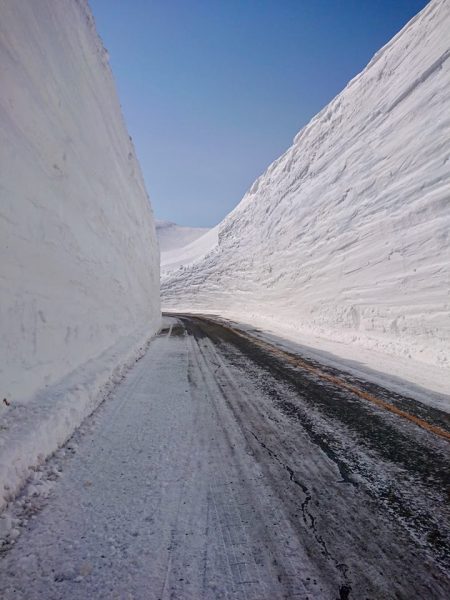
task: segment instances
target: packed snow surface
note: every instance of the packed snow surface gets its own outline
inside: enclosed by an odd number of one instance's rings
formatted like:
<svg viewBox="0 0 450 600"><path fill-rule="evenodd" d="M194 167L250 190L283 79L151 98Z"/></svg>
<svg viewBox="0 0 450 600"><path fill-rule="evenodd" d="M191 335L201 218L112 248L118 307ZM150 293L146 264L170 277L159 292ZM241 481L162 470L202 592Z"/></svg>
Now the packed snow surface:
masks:
<svg viewBox="0 0 450 600"><path fill-rule="evenodd" d="M0 196L0 336L1 402L0 413L0 502L13 493L29 467L54 450L98 401L103 386L137 356L145 341L156 331L160 321L159 280L159 256L153 216L131 140L124 125L106 53L96 33L92 16L85 0L42 0L38 2L0 1Z"/></svg>
<svg viewBox="0 0 450 600"><path fill-rule="evenodd" d="M374 56L366 68L295 137L293 145L255 182L239 204L218 227L218 238L189 264L184 263L161 279L163 308L214 313L262 327L319 348L332 347L334 353L364 361L372 368L394 369L396 375L449 392L450 349L450 1L434 0Z"/></svg>

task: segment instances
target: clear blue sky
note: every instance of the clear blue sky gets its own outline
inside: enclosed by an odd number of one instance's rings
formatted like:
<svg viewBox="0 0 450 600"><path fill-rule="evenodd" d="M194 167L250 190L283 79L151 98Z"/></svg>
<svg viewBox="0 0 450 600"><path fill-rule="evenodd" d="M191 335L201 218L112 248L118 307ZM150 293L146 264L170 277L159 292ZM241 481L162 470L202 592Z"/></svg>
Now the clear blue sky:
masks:
<svg viewBox="0 0 450 600"><path fill-rule="evenodd" d="M365 66L375 52L383 45L413 16L428 3L424 0L90 0L98 30L110 54L110 59L128 129L134 141L149 194L157 218L174 221L184 225L212 226L219 222L239 201L251 184L271 162L289 147L295 134Z"/></svg>

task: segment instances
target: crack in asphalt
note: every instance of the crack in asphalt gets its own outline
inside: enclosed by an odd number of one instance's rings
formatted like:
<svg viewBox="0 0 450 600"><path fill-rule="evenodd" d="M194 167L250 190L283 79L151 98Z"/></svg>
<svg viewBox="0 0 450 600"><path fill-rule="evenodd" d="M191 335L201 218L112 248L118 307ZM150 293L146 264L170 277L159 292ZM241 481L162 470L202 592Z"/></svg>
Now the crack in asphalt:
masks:
<svg viewBox="0 0 450 600"><path fill-rule="evenodd" d="M341 483L348 483L355 487L358 487L358 483L351 477L350 469L348 467L337 455L335 451L331 448L330 441L326 439L326 435L323 433L321 435L314 431L314 426L307 417L301 415L299 409L291 402L285 399L278 399L278 404L283 413L298 420L314 444L316 444L336 466L342 478Z"/></svg>
<svg viewBox="0 0 450 600"><path fill-rule="evenodd" d="M368 547L380 557L380 575L385 578L385 593L401 597L401 585L396 581L389 563L384 566L384 557L398 553L397 560L416 564L415 572L420 573L430 551L436 566L434 578L442 577L438 564L446 570L445 516L438 503L448 470L445 460L445 440L432 437L393 415L367 403L344 390L300 371L242 337L235 336L233 330L200 318L186 318L186 326L202 346L205 339L217 351L228 366L216 381L224 401L232 411L241 429L252 434L247 436L251 452L255 454L253 439L272 460L257 459L266 473L272 489L289 511L292 526L296 527L301 545L309 545L306 540L301 541L301 528L307 529L314 543L308 548L327 571L326 563L336 574L329 581L338 593L331 595L340 600L362 593L364 597L372 597L368 587L361 588L362 577L370 581L378 577L377 573L359 572L358 560L369 560ZM277 436L288 418L288 422L296 421L306 436L297 440L301 448L307 437L320 452L313 455L311 465L304 472L290 452L291 445L276 437L269 448L259 437L272 440L270 432ZM318 488L312 478L317 464L324 463L327 457L336 469L327 468L328 490L336 489L337 497L335 501L327 495L320 497L320 488L325 482L320 478ZM378 535L379 527L397 536L391 553L388 545L377 545L373 539L383 539L383 534ZM240 393L240 376L253 382L258 390L252 394ZM342 552L344 540L351 543L352 538L356 545L360 544L360 553ZM211 364L211 374L218 374L217 363L207 351L204 359ZM300 498L289 483L283 484L283 471L301 491ZM417 564L418 556L415 550L409 550L412 541L423 554L421 564ZM351 501L339 516L335 510L337 503ZM314 509L316 498L321 498L322 512ZM389 397L389 391L374 387L371 393L380 392ZM351 483L342 487L342 493L337 491L337 484ZM353 506L357 512L348 514L348 506ZM286 499L276 490L285 488ZM372 503L358 512L360 504ZM259 421L262 414L271 424ZM404 541L406 545L401 554L398 549ZM339 531L344 539L335 541ZM385 576L385 567L390 572L389 580ZM364 542L371 531L372 540ZM301 481L295 473L304 473ZM248 429L249 422L257 434ZM325 505L330 517L323 513Z"/></svg>
<svg viewBox="0 0 450 600"><path fill-rule="evenodd" d="M194 323L205 330L200 335L214 340L237 369L247 372L248 365L243 366L242 362L230 352L230 348L246 355L251 364L256 364L270 373L275 379L290 387L306 404L310 404L326 418L335 420L357 437L360 445L397 468L408 471L408 481L413 477L425 492L431 496L444 496L448 487L449 473L445 442L431 439L427 444L423 434L417 433L404 422L396 421L396 417L367 404L338 388L330 389L328 393L323 393L323 385L314 378L310 379L290 365L282 364L280 357L264 353L262 348L252 345L252 340L239 336L231 329L214 322L196 319ZM264 391L271 395L277 408L289 418L297 420L314 444L318 446L337 467L344 483L350 484L354 487L360 487L360 482L353 474L369 477L370 485L363 488L376 500L381 500L393 518L401 520L419 544L429 546L441 564L447 569L449 542L448 535L431 510L423 504L416 508L411 506L410 498L403 496L391 486L387 489L372 481L371 477L345 453L337 453L329 434L315 430L315 425L301 407L279 394L274 386L263 386ZM422 409L431 416L437 412L429 407ZM381 388L375 388L387 395L388 391ZM412 502L418 502L415 496Z"/></svg>
<svg viewBox="0 0 450 600"><path fill-rule="evenodd" d="M264 448L271 458L275 459L289 474L289 480L300 488L305 496L301 506L303 520L305 524L312 532L315 539L321 548L324 556L333 562L336 568L342 575L344 582L339 588L339 600L348 600L352 588L348 574L349 567L345 563L341 563L332 556L323 538L317 530L315 518L313 514L308 510L308 506L312 500L312 496L307 486L296 478L294 470L280 459L277 454L270 449L251 429L248 430L262 448ZM308 517L310 522L308 524Z"/></svg>

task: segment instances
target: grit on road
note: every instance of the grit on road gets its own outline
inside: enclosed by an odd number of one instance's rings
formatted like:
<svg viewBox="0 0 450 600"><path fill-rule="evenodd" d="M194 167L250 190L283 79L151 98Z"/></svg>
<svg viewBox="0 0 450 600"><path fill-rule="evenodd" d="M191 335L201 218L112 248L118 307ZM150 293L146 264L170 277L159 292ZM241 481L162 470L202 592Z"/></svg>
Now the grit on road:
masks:
<svg viewBox="0 0 450 600"><path fill-rule="evenodd" d="M23 522L20 536L0 556L0 597L4 600L98 600L109 599L140 600L237 600L318 599L449 598L449 516L447 511L449 475L449 421L446 414L309 360L295 361L222 324L202 317L165 318L165 325L142 358L67 444L43 468L51 492L33 497L36 486L26 488L14 507Z"/></svg>

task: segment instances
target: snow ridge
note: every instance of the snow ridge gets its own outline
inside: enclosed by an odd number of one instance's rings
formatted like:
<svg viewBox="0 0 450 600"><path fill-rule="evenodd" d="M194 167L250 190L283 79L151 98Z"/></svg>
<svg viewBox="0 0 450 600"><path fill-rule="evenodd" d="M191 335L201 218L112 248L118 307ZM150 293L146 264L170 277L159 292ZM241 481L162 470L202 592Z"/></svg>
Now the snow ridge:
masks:
<svg viewBox="0 0 450 600"><path fill-rule="evenodd" d="M330 341L336 354L354 347L357 360L364 351L368 365L377 368L379 355L396 358L397 374L424 383L419 375L430 367L440 392L447 388L450 357L450 168L450 3L446 0L434 0L380 51L360 74L295 137L293 145L259 177L237 207L218 225L218 238L200 260L164 275L161 288L164 308L215 313L266 328L319 348Z"/></svg>

